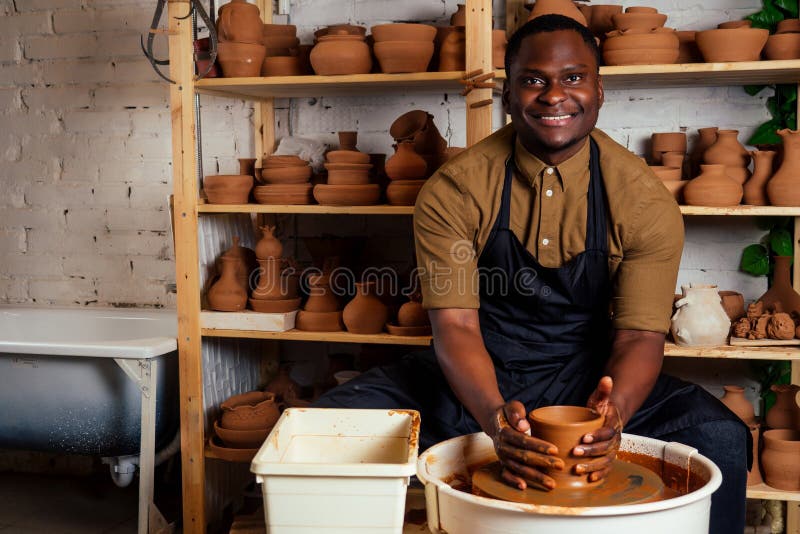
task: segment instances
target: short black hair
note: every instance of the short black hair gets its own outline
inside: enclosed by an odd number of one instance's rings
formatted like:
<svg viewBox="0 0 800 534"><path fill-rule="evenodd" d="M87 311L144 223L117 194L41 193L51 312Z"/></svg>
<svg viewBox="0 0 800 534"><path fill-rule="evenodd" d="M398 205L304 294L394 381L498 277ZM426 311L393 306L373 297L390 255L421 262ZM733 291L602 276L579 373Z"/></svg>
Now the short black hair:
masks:
<svg viewBox="0 0 800 534"><path fill-rule="evenodd" d="M510 66L518 54L523 40L527 37L541 33L546 33L567 30L577 32L595 57L598 69L602 61L601 53L594 36L588 28L572 18L557 14L546 14L535 18L525 23L512 35L507 44L504 62L506 76L510 76Z"/></svg>

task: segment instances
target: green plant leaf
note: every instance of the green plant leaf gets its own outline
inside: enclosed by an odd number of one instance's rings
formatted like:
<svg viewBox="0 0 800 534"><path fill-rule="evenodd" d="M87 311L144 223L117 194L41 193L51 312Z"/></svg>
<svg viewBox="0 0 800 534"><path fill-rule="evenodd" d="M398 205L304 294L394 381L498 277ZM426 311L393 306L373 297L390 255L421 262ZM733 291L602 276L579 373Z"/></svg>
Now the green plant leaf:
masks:
<svg viewBox="0 0 800 534"><path fill-rule="evenodd" d="M752 26L756 28L764 28L773 31L778 21L783 20L784 16L780 9L775 6L772 0L763 0L763 9L746 17L746 18L752 22Z"/></svg>
<svg viewBox="0 0 800 534"><path fill-rule="evenodd" d="M793 254L792 238L790 232L785 229L773 229L770 233L769 241L771 250L778 256L792 256Z"/></svg>
<svg viewBox="0 0 800 534"><path fill-rule="evenodd" d="M775 132L782 127L781 123L776 119L772 119L759 126L747 142L748 145L755 145L780 144L782 139Z"/></svg>
<svg viewBox="0 0 800 534"><path fill-rule="evenodd" d="M785 18L798 18L798 4L797 0L774 0L774 5L786 11L790 16Z"/></svg>
<svg viewBox="0 0 800 534"><path fill-rule="evenodd" d="M768 274L769 270L769 256L766 248L759 244L753 244L746 247L743 252L740 265L740 269L745 272L757 276L762 276Z"/></svg>
<svg viewBox="0 0 800 534"><path fill-rule="evenodd" d="M742 87L746 93L751 96L755 96L756 95L769 86L765 85L747 85Z"/></svg>

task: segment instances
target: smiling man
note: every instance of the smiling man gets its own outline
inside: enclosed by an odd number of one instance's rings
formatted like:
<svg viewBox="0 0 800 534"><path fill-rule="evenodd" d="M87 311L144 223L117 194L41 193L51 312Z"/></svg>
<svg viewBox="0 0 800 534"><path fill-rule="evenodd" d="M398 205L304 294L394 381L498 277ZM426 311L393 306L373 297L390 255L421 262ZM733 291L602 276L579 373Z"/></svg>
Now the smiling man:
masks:
<svg viewBox="0 0 800 534"><path fill-rule="evenodd" d="M575 468L595 480L605 476L619 444L621 431L693 445L720 466L725 481L713 498L711 532L728 534L743 531L749 430L715 398L697 386L660 373L683 242L682 216L673 198L641 160L595 127L604 96L596 40L585 27L561 15L545 15L528 22L509 39L502 103L513 122L445 164L428 180L416 203L414 225L423 301L433 325L434 350L410 355L397 364L373 370L322 397L318 406L412 408L421 411L423 448L444 439L482 430L493 438L507 484L553 488L556 483L539 468L562 463L553 456L556 447L527 435L526 412L543 405L589 405L606 415L606 425L583 440L573 453L587 460Z"/></svg>

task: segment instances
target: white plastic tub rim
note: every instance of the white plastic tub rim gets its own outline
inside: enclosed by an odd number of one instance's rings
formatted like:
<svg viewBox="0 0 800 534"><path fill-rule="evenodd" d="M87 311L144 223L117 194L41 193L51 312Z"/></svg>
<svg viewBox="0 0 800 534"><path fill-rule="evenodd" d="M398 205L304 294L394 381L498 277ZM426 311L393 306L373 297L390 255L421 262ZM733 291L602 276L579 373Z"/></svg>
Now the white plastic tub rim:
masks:
<svg viewBox="0 0 800 534"><path fill-rule="evenodd" d="M679 443L670 443L650 438L627 434L622 435L621 450L655 457L687 469L706 480L706 484L693 492L674 498L656 502L616 506L573 508L527 504L502 501L474 495L451 487L445 480L451 480L455 474L469 480L466 467L496 460L492 441L485 433L476 433L450 439L431 447L420 456L417 465L417 476L425 484L426 504L428 512L428 523L433 532L448 532L455 534L457 530L449 530L447 524L442 523L445 515L463 511L490 508L493 512L518 515L523 517L538 516L558 516L573 519L639 515L686 507L704 500L710 505L711 494L718 489L722 481L722 474L714 463L695 449ZM590 523L586 523L584 528L591 528ZM623 529L618 532L629 532Z"/></svg>

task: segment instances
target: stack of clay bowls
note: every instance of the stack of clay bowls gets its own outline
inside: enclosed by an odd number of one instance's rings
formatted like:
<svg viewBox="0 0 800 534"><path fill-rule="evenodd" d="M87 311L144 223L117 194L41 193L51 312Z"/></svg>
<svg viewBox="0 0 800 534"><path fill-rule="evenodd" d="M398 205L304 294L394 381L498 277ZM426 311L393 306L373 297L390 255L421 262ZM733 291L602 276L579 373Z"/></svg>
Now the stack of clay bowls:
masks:
<svg viewBox="0 0 800 534"><path fill-rule="evenodd" d="M776 33L769 37L763 51L764 57L769 60L779 60L800 59L800 19L787 19L778 22Z"/></svg>
<svg viewBox="0 0 800 534"><path fill-rule="evenodd" d="M310 53L310 63L315 73L319 75L332 75L365 74L370 72L372 68L372 54L365 38L366 28L362 27L342 24L328 27L315 32L315 44Z"/></svg>
<svg viewBox="0 0 800 534"><path fill-rule="evenodd" d="M285 313L299 309L300 299L297 295L297 289L291 277L283 270L284 262L282 256L283 248L281 243L274 235L275 226L262 226L262 238L256 245L255 252L259 267L257 271L258 277L251 294L249 301L250 307L255 311L265 313Z"/></svg>
<svg viewBox="0 0 800 534"><path fill-rule="evenodd" d="M357 150L357 132L338 132L340 144L339 150L327 152L325 168L328 172L327 184L317 184L314 188L313 194L318 203L322 205L343 206L370 205L377 204L380 199L380 185L370 183L370 170L373 166L370 162L370 155Z"/></svg>
<svg viewBox="0 0 800 534"><path fill-rule="evenodd" d="M230 397L220 405L222 412L219 420L214 422L214 435L209 441L209 446L219 458L237 462L250 462L264 442L280 416L280 412L272 392L252 391Z"/></svg>
<svg viewBox="0 0 800 534"><path fill-rule="evenodd" d="M374 42L373 49L380 66L381 71L385 73L399 73L426 72L434 51L434 40L436 36L436 27L422 24L398 23L373 26L371 31Z"/></svg>
<svg viewBox="0 0 800 534"><path fill-rule="evenodd" d="M297 156L290 155L264 157L261 170L255 174L264 185L256 186L254 190L254 196L257 203L262 204L287 204L292 205L313 203L311 182L312 170L308 162Z"/></svg>
<svg viewBox="0 0 800 534"><path fill-rule="evenodd" d="M615 13L611 17L616 30L607 33L603 46L603 54L604 62L609 65L674 64L679 56L679 39L674 29L663 27L667 16L659 13L655 8L643 7L628 7L625 13Z"/></svg>
<svg viewBox="0 0 800 534"><path fill-rule="evenodd" d="M764 472L766 484L771 487L788 491L800 491L800 438L800 386L793 384L772 385L770 389L775 393L775 403L766 414L766 424L770 429L763 433L764 448L761 457L761 464Z"/></svg>
<svg viewBox="0 0 800 534"><path fill-rule="evenodd" d="M248 204L249 194L253 186L253 176L249 175L241 174L239 175L211 175L203 177L203 187L208 203L213 204Z"/></svg>
<svg viewBox="0 0 800 534"><path fill-rule="evenodd" d="M687 144L686 134L681 132L652 133L651 140L651 163L650 168L674 196L677 202L681 202L683 188L687 182L683 180L683 170Z"/></svg>
<svg viewBox="0 0 800 534"><path fill-rule="evenodd" d="M224 77L256 77L260 74L266 51L263 41L263 24L261 20L259 8L254 4L249 3L245 0L232 0L227 4L221 6L218 11L217 31L219 39L218 48L218 59L222 69Z"/></svg>
<svg viewBox="0 0 800 534"><path fill-rule="evenodd" d="M717 29L696 32L696 42L705 62L725 62L758 61L769 36L769 30L750 27L749 21L731 21L733 22L720 24Z"/></svg>
<svg viewBox="0 0 800 534"><path fill-rule="evenodd" d="M296 27L293 25L263 24L263 41L266 48L266 56L263 62L261 72L261 76L293 76L310 74L310 68L306 57L304 58L296 33Z"/></svg>
<svg viewBox="0 0 800 534"><path fill-rule="evenodd" d="M389 333L393 335L404 336L420 336L431 335L431 327L427 312L422 305L420 293L415 293L410 296L410 300L402 305L398 310L396 322L391 322L386 324L386 328Z"/></svg>
<svg viewBox="0 0 800 534"><path fill-rule="evenodd" d="M296 319L296 328L305 331L344 331L344 324L342 318L342 313L338 297L333 292L330 285L330 276L327 272L322 274L313 274L307 277L307 282L309 290L309 296L302 310L298 312Z"/></svg>

